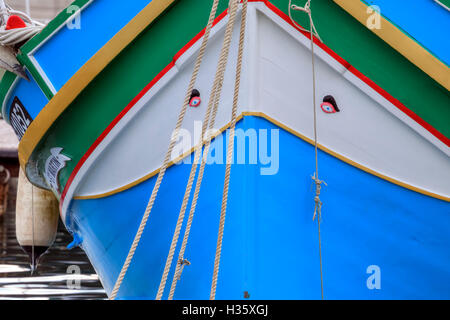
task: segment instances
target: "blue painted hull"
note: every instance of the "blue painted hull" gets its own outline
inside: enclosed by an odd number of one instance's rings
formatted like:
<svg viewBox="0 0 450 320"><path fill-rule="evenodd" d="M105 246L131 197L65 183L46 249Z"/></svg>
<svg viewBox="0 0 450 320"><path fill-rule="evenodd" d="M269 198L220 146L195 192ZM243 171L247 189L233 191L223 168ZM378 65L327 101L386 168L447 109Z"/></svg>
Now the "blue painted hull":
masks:
<svg viewBox="0 0 450 320"><path fill-rule="evenodd" d="M323 216L321 225L324 285L325 299L450 299L450 209L448 203L403 188L364 172L321 151L319 157L321 177L329 184L322 192ZM279 169L276 175L261 175L262 164L233 165L228 209L216 299L244 299L244 292L250 293L250 299L320 299L321 295L317 220L313 223L314 199L311 177L314 171L314 151L313 146L259 117L246 117L238 123L238 128L279 129ZM110 293L133 240L155 181L155 177L128 190L106 198L94 200L74 200L69 208L66 224L83 238L83 247L97 271L106 290ZM190 169L189 163L169 167L139 246L118 295L118 299L155 299L175 226ZM178 284L175 299L209 299L224 178L224 165L207 165L189 242L185 256L192 264L186 267ZM369 289L371 281L370 266L378 266L380 271L380 289ZM213 144L220 144L225 136L219 136ZM174 269L172 265L168 283L169 288Z"/></svg>
<svg viewBox="0 0 450 320"><path fill-rule="evenodd" d="M138 0L128 1L125 6L121 0L96 0L87 5L81 12L79 21L71 22L74 24L78 23L78 26L69 28L66 27L62 28L45 43L34 55L34 57L46 74L56 91L59 91L70 78L113 37L143 9L152 0Z"/></svg>
<svg viewBox="0 0 450 320"><path fill-rule="evenodd" d="M83 7L69 6L65 11L72 13L78 12L73 20L69 19L48 37L44 40L28 55L34 67L38 69L39 76L43 77L45 84L35 79L35 75L27 71L28 80L17 78L11 86L5 97L0 111L7 122L11 123L11 111L15 98L20 101L22 113L27 113L28 124L22 128L24 132L41 112L51 99L80 69L88 61L144 8L149 4L152 0L135 0L127 2L126 7L121 0L96 0L87 2ZM44 87L48 87L52 92L50 96L46 96ZM16 133L20 141L23 134L15 128Z"/></svg>

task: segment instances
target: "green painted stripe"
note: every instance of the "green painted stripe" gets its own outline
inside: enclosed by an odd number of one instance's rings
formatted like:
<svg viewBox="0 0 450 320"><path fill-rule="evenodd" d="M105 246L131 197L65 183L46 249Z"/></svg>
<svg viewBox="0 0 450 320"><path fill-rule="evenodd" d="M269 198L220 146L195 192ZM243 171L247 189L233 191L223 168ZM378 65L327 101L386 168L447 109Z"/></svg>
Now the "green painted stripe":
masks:
<svg viewBox="0 0 450 320"><path fill-rule="evenodd" d="M436 0L441 4L447 7L447 9L450 9L450 0Z"/></svg>
<svg viewBox="0 0 450 320"><path fill-rule="evenodd" d="M40 169L49 154L49 149L55 147L64 147L64 153L73 159L61 172L60 177L61 186L64 187L73 169L95 140L119 113L161 70L171 62L174 55L205 26L210 7L202 0L179 0L103 71L81 94L51 128L32 155L32 161L39 160ZM445 135L450 137L448 122L450 118L450 96L448 92L370 31L349 15L331 0L314 0L312 9L317 28L326 45L337 53ZM272 3L287 14L288 0L273 0ZM307 17L294 14L298 21L308 27ZM226 8L229 0L221 0L219 13Z"/></svg>
<svg viewBox="0 0 450 320"><path fill-rule="evenodd" d="M449 66L445 61L441 60L439 56L438 56L428 48L421 43L415 38L410 34L394 21L390 19L386 16L382 14L381 15L381 16L403 33L405 36L409 38L420 46L434 57L443 63L444 65ZM372 4L367 0L360 0L361 2L367 6L369 6Z"/></svg>
<svg viewBox="0 0 450 320"><path fill-rule="evenodd" d="M447 137L450 137L450 127L447 122L450 117L450 93L399 53L393 49L381 39L368 29L363 26L355 19L331 0L315 0L312 4L313 16L319 33L327 46L328 46L374 82ZM273 0L272 2L281 8L285 8L286 0ZM304 25L309 25L307 18L300 19Z"/></svg>
<svg viewBox="0 0 450 320"><path fill-rule="evenodd" d="M43 42L56 30L68 20L78 12L74 12L70 13L66 9L71 6L76 6L81 8L91 0L75 0L67 7L63 10L51 21L50 21L42 31L31 39L25 44L21 48L22 54L28 54L34 50L38 46Z"/></svg>
<svg viewBox="0 0 450 320"><path fill-rule="evenodd" d="M28 70L32 76L34 80L47 98L48 100L52 99L54 95L50 88L45 81L42 76L29 57L30 56L24 55L18 55L17 57L21 64L27 67ZM2 86L6 85L2 83L1 86Z"/></svg>
<svg viewBox="0 0 450 320"><path fill-rule="evenodd" d="M5 71L1 81L0 92L0 102L1 100L0 109L0 113L4 112L3 111L3 104L4 104L7 97L8 92L17 77L18 76L13 73L8 71Z"/></svg>
<svg viewBox="0 0 450 320"><path fill-rule="evenodd" d="M51 129L52 134L47 134L36 149L43 151L32 154L40 157L38 162L42 171L46 159L49 155L49 149L57 145L64 148L63 153L73 159L60 174L60 184L63 188L77 163L92 144L124 107L166 66L171 63L174 56L183 46L203 29L206 24L209 15L210 7L205 5L205 0L180 0L172 6L154 23L141 35L93 81L64 113ZM228 0L221 0L218 12L222 12L228 7ZM81 122L82 126L74 125Z"/></svg>

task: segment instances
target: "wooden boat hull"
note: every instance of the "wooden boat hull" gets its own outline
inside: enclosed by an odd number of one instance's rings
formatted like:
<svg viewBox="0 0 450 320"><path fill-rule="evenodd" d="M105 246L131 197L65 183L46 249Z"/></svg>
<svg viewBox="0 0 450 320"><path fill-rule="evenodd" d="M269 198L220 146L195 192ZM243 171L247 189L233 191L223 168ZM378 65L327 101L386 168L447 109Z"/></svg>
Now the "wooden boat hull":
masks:
<svg viewBox="0 0 450 320"><path fill-rule="evenodd" d="M317 97L320 102L328 94L336 99L341 112L330 115L318 108L321 178L328 182L321 197L324 203L322 228L325 299L355 299L448 298L449 220L450 173L448 128L444 122L449 95L439 85L330 1L317 1L318 27L326 44L316 42ZM85 73L84 67L69 79L29 127L21 143L21 161L33 183L53 190L60 200L61 216L68 229L79 238L109 294L112 290L145 209L173 129L203 34L201 30L209 9L202 0L177 1L148 26L113 58L94 60L106 67L98 70L87 60L86 70L97 70L98 74ZM236 146L224 243L217 299L243 299L245 291L254 299L320 299L320 277L317 221L313 222L314 196L311 177L314 172L311 55L309 38L293 26L286 14L287 1L250 1L248 25L240 101L238 129L244 139ZM209 297L224 173L224 135L229 124L237 45L236 28L217 123L218 133L206 172L186 257L192 264L184 269L175 299L205 299ZM119 293L119 299L154 299L158 287L191 164L170 166L140 245ZM198 140L195 133L206 107L226 21L225 2L221 3L213 34L196 87L200 91L203 102L198 108L189 108L183 127L188 147L173 156L174 161L192 158L191 148ZM366 58L369 54L387 65L377 68ZM336 33L334 23L353 32L349 36ZM152 5L168 8L172 1L154 0ZM112 50L106 44L95 57L104 57ZM173 40L168 35L175 30L179 33ZM78 95L66 88L76 88ZM411 81L398 82L406 77ZM437 108L426 108L431 103Z"/></svg>
<svg viewBox="0 0 450 320"><path fill-rule="evenodd" d="M448 203L400 187L356 168L322 151L319 155L321 174L329 185L323 190L322 245L325 299L448 299L450 274L447 267L450 262L448 228ZM317 223L312 221L314 207L311 176L314 166L313 146L268 120L257 116L246 116L238 124L238 129L279 130L280 154L280 171L275 175L261 176L262 164L233 166L217 295L217 299L244 299L244 292L249 292L251 299L321 299ZM70 211L74 219L73 225L83 238L83 248L95 266L107 292L111 292L132 242L156 178L152 177L139 185L106 198L73 201ZM170 167L136 254L119 292L118 299L155 299L190 169L189 163ZM224 165L207 165L190 238L185 257L192 264L185 267L174 298L179 299L208 299L214 262L224 175ZM381 290L370 289L372 273L371 266L379 266L381 273ZM212 149L223 148L225 135L219 135ZM174 271L172 267L168 282L170 286Z"/></svg>

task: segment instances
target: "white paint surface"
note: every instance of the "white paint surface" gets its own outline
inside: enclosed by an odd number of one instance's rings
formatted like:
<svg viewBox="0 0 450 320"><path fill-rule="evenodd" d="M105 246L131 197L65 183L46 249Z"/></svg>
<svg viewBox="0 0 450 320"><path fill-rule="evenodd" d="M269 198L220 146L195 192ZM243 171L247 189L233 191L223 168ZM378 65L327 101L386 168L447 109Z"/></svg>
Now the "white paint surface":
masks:
<svg viewBox="0 0 450 320"><path fill-rule="evenodd" d="M449 148L347 70L322 50L316 47L317 97L319 105L324 95L332 94L336 99L342 112L331 115L323 113L318 105L318 120L319 142L328 148L360 164L390 177L424 190L445 196L450 196L450 171ZM198 45L183 55L174 68L124 117L83 166L69 190L63 209L63 213L73 195L88 196L106 193L138 180L161 166L181 106L197 53ZM309 138L313 138L312 83L310 41L261 3L249 4L248 35L246 45L239 113L246 111L262 112ZM192 132L194 121L202 119L206 108L221 45L225 20L215 27L216 33L208 49L196 88L201 91L203 102L200 108L188 110L183 127ZM220 128L230 121L239 23L237 21L216 128Z"/></svg>

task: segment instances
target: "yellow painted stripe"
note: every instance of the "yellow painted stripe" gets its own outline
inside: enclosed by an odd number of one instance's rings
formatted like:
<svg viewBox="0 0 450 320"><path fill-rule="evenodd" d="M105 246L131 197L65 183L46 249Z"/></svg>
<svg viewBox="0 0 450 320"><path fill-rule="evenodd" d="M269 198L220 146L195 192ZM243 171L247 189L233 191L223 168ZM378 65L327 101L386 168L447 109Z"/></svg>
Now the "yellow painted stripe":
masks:
<svg viewBox="0 0 450 320"><path fill-rule="evenodd" d="M41 139L50 127L63 112L99 73L129 44L166 9L176 0L153 0L135 17L125 26L109 41L89 60L72 77L58 92L49 102L28 128L19 145L19 160L22 168L24 168L31 154Z"/></svg>
<svg viewBox="0 0 450 320"><path fill-rule="evenodd" d="M381 29L372 29L371 31L373 32L401 54L440 84L445 88L450 91L450 70L445 64L429 52L413 39L408 36L389 21L383 17L381 17ZM369 17L367 10L368 6L359 0L333 0L335 2L365 26L367 26L367 20Z"/></svg>
<svg viewBox="0 0 450 320"><path fill-rule="evenodd" d="M374 176L415 192L438 199L445 201L450 202L450 197L439 195L413 186L390 177L377 172L346 157L341 155L326 147L319 144L319 148L323 151L346 163ZM241 121L246 116L254 116L263 118L308 143L314 145L314 140L311 139L303 135L277 120L261 112L243 112L237 119L237 121ZM155 176L159 173L160 169L159 168L138 180L109 192L101 194L89 196L77 196L73 199L80 200L100 199L111 196L127 190ZM194 152L195 148L194 146L192 149L174 160L169 165L169 167L180 161ZM224 132L231 126L231 122L219 129L213 138L216 137Z"/></svg>

